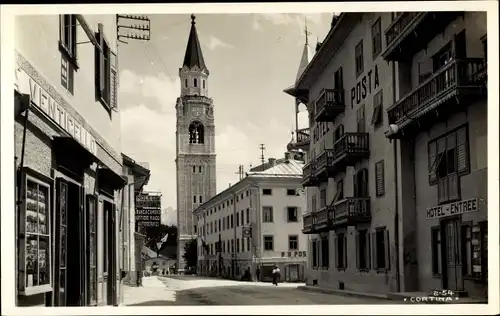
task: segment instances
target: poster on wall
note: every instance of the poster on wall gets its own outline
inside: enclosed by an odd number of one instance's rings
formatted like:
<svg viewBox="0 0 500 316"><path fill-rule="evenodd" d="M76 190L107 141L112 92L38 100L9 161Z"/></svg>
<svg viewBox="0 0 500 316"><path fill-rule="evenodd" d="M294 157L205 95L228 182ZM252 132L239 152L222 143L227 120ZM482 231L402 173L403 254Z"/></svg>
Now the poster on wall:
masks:
<svg viewBox="0 0 500 316"><path fill-rule="evenodd" d="M161 194L154 192L143 192L136 195L135 204L135 219L138 226L143 227L159 227L161 223Z"/></svg>

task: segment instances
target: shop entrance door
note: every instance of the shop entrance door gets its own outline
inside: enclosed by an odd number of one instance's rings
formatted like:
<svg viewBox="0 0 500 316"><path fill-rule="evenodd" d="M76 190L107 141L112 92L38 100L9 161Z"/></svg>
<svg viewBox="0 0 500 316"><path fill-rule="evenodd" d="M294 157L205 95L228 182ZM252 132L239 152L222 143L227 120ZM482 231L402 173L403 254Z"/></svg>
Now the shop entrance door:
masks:
<svg viewBox="0 0 500 316"><path fill-rule="evenodd" d="M112 200L103 196L99 196L98 204L97 223L97 228L98 242L97 249L98 265L97 269L98 273L97 280L98 305L113 305L116 288L113 275L115 270L114 265L114 236L115 232L114 225L114 218L113 214L114 210L114 205Z"/></svg>
<svg viewBox="0 0 500 316"><path fill-rule="evenodd" d="M444 260L443 268L443 289L454 290L463 290L462 268L461 263L461 254L460 231L460 222L458 218L454 218L441 221L442 240L444 241L442 244L443 262Z"/></svg>

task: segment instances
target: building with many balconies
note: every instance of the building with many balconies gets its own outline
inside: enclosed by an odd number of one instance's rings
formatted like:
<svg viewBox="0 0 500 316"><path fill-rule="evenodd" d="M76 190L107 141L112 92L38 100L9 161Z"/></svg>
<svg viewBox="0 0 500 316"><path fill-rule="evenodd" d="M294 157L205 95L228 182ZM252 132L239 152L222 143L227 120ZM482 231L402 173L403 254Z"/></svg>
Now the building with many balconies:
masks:
<svg viewBox="0 0 500 316"><path fill-rule="evenodd" d="M284 159L269 159L269 162L251 169L244 178L201 205L195 211L198 252L198 261L197 268L199 274L215 276L216 275L239 279L248 271L255 279L257 267L260 271L262 281L271 280L273 265L278 265L282 272L282 280L287 281L303 281L307 251L307 240L301 232L302 224L302 212L305 208L305 199L301 185L303 158L303 152L287 152Z"/></svg>
<svg viewBox="0 0 500 316"><path fill-rule="evenodd" d="M416 248L409 247L403 239L402 274L403 288L409 283L417 283L419 290L446 289L462 292L471 296L486 296L488 283L487 260L487 71L486 63L487 49L486 12L456 12L399 12L392 15L394 20L385 30L385 46L382 55L385 59L395 65L395 100L387 110L388 120L391 125L388 135L398 149L398 202L402 230L417 241ZM408 257L418 260L418 269L408 270L406 253L411 251L414 255Z"/></svg>
<svg viewBox="0 0 500 316"><path fill-rule="evenodd" d="M307 105L311 121L311 138L303 174L303 185L308 188L308 201L303 230L310 238L309 263L306 271L307 283L325 287L384 293L389 292L430 291L441 288L476 296L484 296L487 289L487 232L486 87L486 13L472 12L432 12L362 13L340 13L315 56L292 89L285 91Z"/></svg>

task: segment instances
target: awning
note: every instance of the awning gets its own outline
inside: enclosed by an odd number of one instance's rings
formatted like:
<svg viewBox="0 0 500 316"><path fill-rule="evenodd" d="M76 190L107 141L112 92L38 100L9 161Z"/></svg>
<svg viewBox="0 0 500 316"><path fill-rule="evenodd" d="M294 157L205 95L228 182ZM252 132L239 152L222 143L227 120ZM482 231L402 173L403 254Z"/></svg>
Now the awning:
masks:
<svg viewBox="0 0 500 316"><path fill-rule="evenodd" d="M53 148L56 158L56 163L59 164L77 168L81 169L90 167L93 163L98 161L98 158L95 156L80 143L75 139L71 137L67 136L58 136L53 138L52 142Z"/></svg>
<svg viewBox="0 0 500 316"><path fill-rule="evenodd" d="M98 181L100 186L103 185L113 190L117 190L121 189L126 185L127 181L128 180L124 178L124 176L119 175L109 168L107 167L101 167L103 166L99 167L97 171Z"/></svg>

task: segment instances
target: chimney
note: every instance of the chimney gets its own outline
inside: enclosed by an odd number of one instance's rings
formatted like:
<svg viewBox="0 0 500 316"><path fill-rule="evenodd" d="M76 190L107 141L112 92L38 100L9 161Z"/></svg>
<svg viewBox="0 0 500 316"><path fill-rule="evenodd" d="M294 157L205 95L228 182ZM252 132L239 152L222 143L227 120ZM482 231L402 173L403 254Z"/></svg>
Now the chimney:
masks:
<svg viewBox="0 0 500 316"><path fill-rule="evenodd" d="M269 158L268 161L271 166L275 166L276 160L275 158Z"/></svg>
<svg viewBox="0 0 500 316"><path fill-rule="evenodd" d="M288 160L291 158L291 153L289 152L285 152L285 159Z"/></svg>
<svg viewBox="0 0 500 316"><path fill-rule="evenodd" d="M229 183L228 187L231 187L231 183Z"/></svg>

